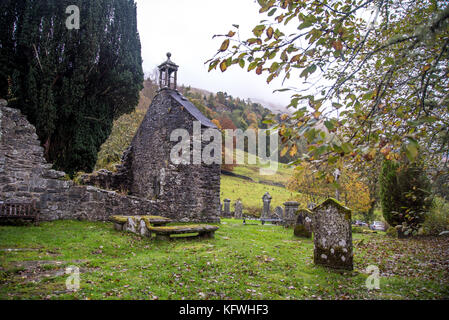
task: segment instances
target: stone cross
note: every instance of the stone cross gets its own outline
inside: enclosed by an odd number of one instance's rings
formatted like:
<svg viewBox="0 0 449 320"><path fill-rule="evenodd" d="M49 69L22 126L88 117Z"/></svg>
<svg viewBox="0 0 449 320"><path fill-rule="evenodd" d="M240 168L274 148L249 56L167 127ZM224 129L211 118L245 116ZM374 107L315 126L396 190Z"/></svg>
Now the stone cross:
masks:
<svg viewBox="0 0 449 320"><path fill-rule="evenodd" d="M340 170L337 168L336 168L333 174L336 182L338 183L339 178L341 174ZM338 187L335 192L335 196L337 200L340 200L340 193Z"/></svg>
<svg viewBox="0 0 449 320"><path fill-rule="evenodd" d="M294 225L296 221L296 216L299 205L299 203L295 201L289 201L284 203L285 208L284 217L284 225L285 227L294 226Z"/></svg>
<svg viewBox="0 0 449 320"><path fill-rule="evenodd" d="M320 265L336 269L353 270L353 251L351 221L351 210L345 207L334 199L330 198L313 209L314 254L314 263Z"/></svg>
<svg viewBox="0 0 449 320"><path fill-rule="evenodd" d="M224 199L224 211L223 216L225 217L229 217L231 216L230 205L231 200L229 199Z"/></svg>
<svg viewBox="0 0 449 320"><path fill-rule="evenodd" d="M267 191L263 196L262 198L263 202L263 209L262 213L261 218L268 218L270 215L270 205L272 197L271 196Z"/></svg>
<svg viewBox="0 0 449 320"><path fill-rule="evenodd" d="M239 219L241 219L243 215L243 209L242 202L239 200L238 199L235 203L235 211L234 218Z"/></svg>
<svg viewBox="0 0 449 320"><path fill-rule="evenodd" d="M312 221L313 215L312 211L311 211L307 209L300 209L299 211L298 209L298 214L295 227L294 230L294 235L299 237L310 238L311 238L313 229Z"/></svg>

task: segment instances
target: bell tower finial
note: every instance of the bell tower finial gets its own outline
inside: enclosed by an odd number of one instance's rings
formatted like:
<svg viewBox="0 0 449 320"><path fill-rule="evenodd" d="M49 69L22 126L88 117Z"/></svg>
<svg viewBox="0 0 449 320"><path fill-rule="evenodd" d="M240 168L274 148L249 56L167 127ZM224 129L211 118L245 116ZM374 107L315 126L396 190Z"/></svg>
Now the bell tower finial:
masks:
<svg viewBox="0 0 449 320"><path fill-rule="evenodd" d="M159 72L159 85L161 90L164 89L171 89L176 90L177 86L177 71L179 66L174 63L170 60L171 54L170 52L167 52L166 57L167 55L167 59L165 62L158 66Z"/></svg>

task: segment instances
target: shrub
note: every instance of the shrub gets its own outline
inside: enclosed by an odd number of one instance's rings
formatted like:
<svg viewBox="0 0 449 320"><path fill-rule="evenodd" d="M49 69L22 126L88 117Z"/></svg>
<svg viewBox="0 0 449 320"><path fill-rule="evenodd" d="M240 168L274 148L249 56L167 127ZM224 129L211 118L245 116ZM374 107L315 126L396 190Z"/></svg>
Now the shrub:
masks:
<svg viewBox="0 0 449 320"><path fill-rule="evenodd" d="M437 235L442 232L449 229L449 203L445 201L441 197L436 197L433 202L432 210L427 214L426 219L422 226L424 235Z"/></svg>
<svg viewBox="0 0 449 320"><path fill-rule="evenodd" d="M383 215L386 220L392 227L401 226L397 234L401 237L415 234L425 219L426 213L430 210L432 201L430 191L430 182L426 175L422 167L419 163L412 163L400 164L389 160L385 160L382 166L382 170L380 176L380 191Z"/></svg>

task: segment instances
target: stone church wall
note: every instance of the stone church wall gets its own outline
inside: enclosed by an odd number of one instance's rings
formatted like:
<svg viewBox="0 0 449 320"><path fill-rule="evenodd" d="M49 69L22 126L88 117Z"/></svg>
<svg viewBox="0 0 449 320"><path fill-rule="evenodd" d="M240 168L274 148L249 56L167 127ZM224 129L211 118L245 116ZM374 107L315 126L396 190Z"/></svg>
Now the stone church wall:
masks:
<svg viewBox="0 0 449 320"><path fill-rule="evenodd" d="M157 202L149 199L145 199L124 195L113 191L105 190L90 186L80 186L69 180L64 180L65 173L51 169L51 165L46 162L44 156L44 150L40 145L35 129L17 109L7 108L5 100L0 100L0 201L6 202L11 201L23 201L36 199L41 210L41 220L48 221L60 219L75 219L97 221L107 220L110 215L118 215L153 214L158 212ZM122 181L127 179L129 177L122 177Z"/></svg>

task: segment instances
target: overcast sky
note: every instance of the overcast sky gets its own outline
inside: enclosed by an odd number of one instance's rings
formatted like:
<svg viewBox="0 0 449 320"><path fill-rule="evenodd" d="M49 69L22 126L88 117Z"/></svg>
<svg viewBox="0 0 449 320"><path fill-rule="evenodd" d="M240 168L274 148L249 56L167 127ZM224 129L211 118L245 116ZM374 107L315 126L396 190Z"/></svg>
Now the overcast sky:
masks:
<svg viewBox="0 0 449 320"><path fill-rule="evenodd" d="M223 73L219 69L208 72L208 66L203 63L216 53L224 38L211 39L214 34L224 34L232 29L232 24L240 25L241 36L243 40L250 35L252 29L263 17L258 13L259 5L253 0L136 0L138 13L138 26L142 47L143 68L145 73L149 74L158 65L166 60L166 52L172 52L171 60L180 66L178 73L178 83L200 88L213 92L225 91L235 97L259 99L285 106L290 102L289 93L271 93L275 89L280 88L280 80L267 85L264 75L258 76L253 72L249 72L235 65Z"/></svg>

